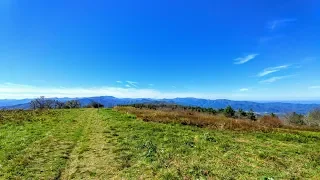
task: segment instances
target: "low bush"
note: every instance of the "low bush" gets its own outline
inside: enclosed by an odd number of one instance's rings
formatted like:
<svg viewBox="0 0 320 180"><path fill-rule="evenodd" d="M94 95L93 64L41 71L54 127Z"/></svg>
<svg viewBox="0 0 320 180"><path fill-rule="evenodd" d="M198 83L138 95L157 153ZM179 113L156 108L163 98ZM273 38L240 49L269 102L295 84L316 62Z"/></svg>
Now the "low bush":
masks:
<svg viewBox="0 0 320 180"><path fill-rule="evenodd" d="M278 118L279 117L266 115L264 116L263 117L259 119L259 122L263 125L268 126L266 127L278 128L283 126L283 122Z"/></svg>
<svg viewBox="0 0 320 180"><path fill-rule="evenodd" d="M102 108L105 106L103 104L93 101L86 106L84 107L89 108Z"/></svg>
<svg viewBox="0 0 320 180"><path fill-rule="evenodd" d="M230 105L226 107L224 111L224 115L227 117L234 117L235 115L235 111Z"/></svg>
<svg viewBox="0 0 320 180"><path fill-rule="evenodd" d="M247 117L252 121L256 121L257 119L257 118L253 110L251 108L250 110L247 114Z"/></svg>
<svg viewBox="0 0 320 180"><path fill-rule="evenodd" d="M243 109L238 109L238 110L235 114L236 117L239 118L247 118L247 114L244 110L243 112Z"/></svg>

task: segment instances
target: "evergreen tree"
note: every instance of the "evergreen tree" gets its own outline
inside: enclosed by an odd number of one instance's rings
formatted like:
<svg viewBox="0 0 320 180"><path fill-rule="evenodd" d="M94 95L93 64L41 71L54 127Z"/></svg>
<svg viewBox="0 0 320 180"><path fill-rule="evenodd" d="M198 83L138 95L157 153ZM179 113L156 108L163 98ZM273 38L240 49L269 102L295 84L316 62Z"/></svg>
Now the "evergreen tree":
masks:
<svg viewBox="0 0 320 180"><path fill-rule="evenodd" d="M235 113L235 111L230 105L226 107L224 111L225 116L228 117L234 117Z"/></svg>
<svg viewBox="0 0 320 180"><path fill-rule="evenodd" d="M253 121L256 121L257 119L255 114L253 110L251 108L250 110L247 114L248 118Z"/></svg>

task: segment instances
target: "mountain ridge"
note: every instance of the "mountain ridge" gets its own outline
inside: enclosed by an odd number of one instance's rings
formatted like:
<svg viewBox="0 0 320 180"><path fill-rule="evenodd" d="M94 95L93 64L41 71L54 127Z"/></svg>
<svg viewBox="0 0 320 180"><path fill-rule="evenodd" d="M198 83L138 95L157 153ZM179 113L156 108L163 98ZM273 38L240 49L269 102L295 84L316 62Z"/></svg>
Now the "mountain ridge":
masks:
<svg viewBox="0 0 320 180"><path fill-rule="evenodd" d="M207 108L224 108L229 105L236 109L242 109L246 111L252 109L258 113L272 113L270 112L281 114L291 112L295 112L305 114L315 108L320 107L320 104L303 104L299 103L277 102L265 102L243 101L236 101L225 99L220 99L212 100L208 99L192 98L184 98L162 99L140 98L118 98L111 96L100 96L96 97L70 98L47 98L49 99L60 100L58 101L79 100L83 107L93 101L98 102L102 104L106 107L113 107L119 105L131 104L142 103L158 103L160 102L171 103L188 106L197 106ZM5 109L29 109L29 102L33 99L24 99L22 100L0 100L0 108Z"/></svg>

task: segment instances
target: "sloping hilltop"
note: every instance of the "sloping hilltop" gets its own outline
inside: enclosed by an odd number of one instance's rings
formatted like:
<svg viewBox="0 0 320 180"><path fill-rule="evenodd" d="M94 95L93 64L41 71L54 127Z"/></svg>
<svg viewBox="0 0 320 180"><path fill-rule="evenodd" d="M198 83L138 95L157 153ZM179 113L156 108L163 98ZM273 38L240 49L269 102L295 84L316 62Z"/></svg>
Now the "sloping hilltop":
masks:
<svg viewBox="0 0 320 180"><path fill-rule="evenodd" d="M251 132L224 130L215 130L171 123L165 124L154 122L145 122L135 118L135 116L108 109L76 109L72 110L24 111L3 111L0 117L0 179L296 179L316 179L320 177L320 132L296 131L287 132L279 130L268 132L261 132L257 131Z"/></svg>

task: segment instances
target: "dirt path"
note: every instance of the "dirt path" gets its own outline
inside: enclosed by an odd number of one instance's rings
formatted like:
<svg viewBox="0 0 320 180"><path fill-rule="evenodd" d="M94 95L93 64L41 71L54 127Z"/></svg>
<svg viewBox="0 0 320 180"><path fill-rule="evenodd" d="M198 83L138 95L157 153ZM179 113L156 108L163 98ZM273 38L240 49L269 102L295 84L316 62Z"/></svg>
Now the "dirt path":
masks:
<svg viewBox="0 0 320 180"><path fill-rule="evenodd" d="M90 111L86 111L83 115L79 117L80 126L84 126L83 135L71 153L70 158L65 169L62 173L60 179L114 179L116 176L115 172L117 172L116 165L114 159L112 146L108 145L108 140L104 132L108 129L108 124L103 120L96 111Z"/></svg>

